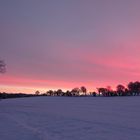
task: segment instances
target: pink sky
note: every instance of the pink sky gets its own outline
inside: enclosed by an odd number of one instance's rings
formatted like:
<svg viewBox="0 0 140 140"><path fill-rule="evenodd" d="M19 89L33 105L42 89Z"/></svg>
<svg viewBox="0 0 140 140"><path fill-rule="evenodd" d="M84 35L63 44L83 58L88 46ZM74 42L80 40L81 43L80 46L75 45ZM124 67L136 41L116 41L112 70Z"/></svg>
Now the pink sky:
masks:
<svg viewBox="0 0 140 140"><path fill-rule="evenodd" d="M88 1L80 0L73 0L69 1L61 0L58 2L57 0L39 1L19 1L15 0L11 2L2 0L0 3L1 14L0 31L0 58L5 60L7 67L7 72L0 75L0 91L13 92L25 92L32 93L39 89L40 91L44 92L50 89L56 89L61 88L64 90L71 89L75 87L86 86L90 92L98 87L105 86L111 85L114 89L117 84L122 84L127 85L128 82L135 81L140 79L140 38L139 40L140 32L140 7L139 9L140 1L134 0L99 0L86 0Z"/></svg>

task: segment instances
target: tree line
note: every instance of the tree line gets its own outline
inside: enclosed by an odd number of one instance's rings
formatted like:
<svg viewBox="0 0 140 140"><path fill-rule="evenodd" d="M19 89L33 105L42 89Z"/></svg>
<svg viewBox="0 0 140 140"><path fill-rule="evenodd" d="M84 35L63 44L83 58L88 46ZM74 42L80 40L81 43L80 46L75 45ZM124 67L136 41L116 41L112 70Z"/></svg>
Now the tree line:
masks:
<svg viewBox="0 0 140 140"><path fill-rule="evenodd" d="M114 90L109 86L105 88L103 87L97 88L97 91L91 92L87 92L87 88L85 86L77 87L76 87L71 90L67 90L66 92L62 91L62 89L59 89L55 91L54 90L50 90L45 93L41 93L37 90L35 93L35 94L16 93L14 94L4 93L0 93L0 98L4 99L7 98L23 97L40 96L76 96L74 97L81 96L94 96L94 97L98 96L102 96L106 97L111 96L136 96L140 95L140 82L138 81L134 81L136 82L129 82L126 88L123 84L121 84L117 85L115 90ZM5 73L6 71L6 65L3 60L0 60L0 73Z"/></svg>
<svg viewBox="0 0 140 140"><path fill-rule="evenodd" d="M97 91L91 92L87 92L87 88L84 86L83 86L79 88L77 87L72 89L71 91L67 90L66 92L62 91L62 89L59 89L55 91L54 90L50 90L45 93L42 93L42 94L38 91L35 92L35 95L50 96L95 96L93 97L100 96L106 97L113 96L136 96L140 95L140 82L138 81L134 81L136 82L129 82L126 88L125 86L121 84L117 85L115 90L114 90L109 86L105 88L103 87L97 88Z"/></svg>

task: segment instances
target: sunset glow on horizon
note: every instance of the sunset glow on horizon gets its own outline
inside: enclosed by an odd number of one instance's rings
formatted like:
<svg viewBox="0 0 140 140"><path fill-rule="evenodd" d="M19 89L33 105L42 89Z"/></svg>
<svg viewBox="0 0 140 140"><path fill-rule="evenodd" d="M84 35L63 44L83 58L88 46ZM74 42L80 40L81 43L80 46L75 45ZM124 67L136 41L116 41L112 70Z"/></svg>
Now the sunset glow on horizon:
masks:
<svg viewBox="0 0 140 140"><path fill-rule="evenodd" d="M140 1L134 0L85 0L71 0L67 1L63 0L50 0L42 1L32 0L28 1L26 0L22 1L14 0L0 0L0 7L1 10L0 15L1 19L0 24L0 58L5 60L7 71L5 74L0 74L0 92L14 92L33 93L37 90L44 92L50 89L56 90L61 88L63 90L71 90L72 88L84 86L87 87L88 91L94 91L99 87L105 87L110 86L114 88L119 84L127 85L131 81L135 81L140 80L140 38L139 40L140 32L140 7L139 9Z"/></svg>

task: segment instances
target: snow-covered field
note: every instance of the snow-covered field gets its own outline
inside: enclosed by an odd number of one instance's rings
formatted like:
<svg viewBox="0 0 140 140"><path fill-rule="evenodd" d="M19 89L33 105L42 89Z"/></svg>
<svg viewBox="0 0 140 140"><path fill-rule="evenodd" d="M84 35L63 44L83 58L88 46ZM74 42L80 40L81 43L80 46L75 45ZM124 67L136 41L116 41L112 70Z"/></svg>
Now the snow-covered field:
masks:
<svg viewBox="0 0 140 140"><path fill-rule="evenodd" d="M0 100L0 140L140 140L140 97L31 97L29 98L23 98Z"/></svg>

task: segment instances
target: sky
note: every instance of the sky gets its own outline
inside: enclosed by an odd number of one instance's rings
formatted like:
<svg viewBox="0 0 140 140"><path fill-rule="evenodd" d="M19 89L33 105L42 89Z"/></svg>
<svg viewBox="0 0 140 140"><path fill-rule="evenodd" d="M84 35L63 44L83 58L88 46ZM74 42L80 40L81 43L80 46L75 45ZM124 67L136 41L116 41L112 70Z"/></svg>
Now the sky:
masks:
<svg viewBox="0 0 140 140"><path fill-rule="evenodd" d="M5 74L0 74L0 91L11 92L20 92L33 93L37 90L44 92L50 89L56 89L60 88L64 90L71 89L75 87L86 86L90 92L99 87L105 87L109 85L113 88L115 88L117 84L122 84L127 85L128 82L135 81L140 79L140 10L140 0L0 0L0 59L5 60L7 71Z"/></svg>

